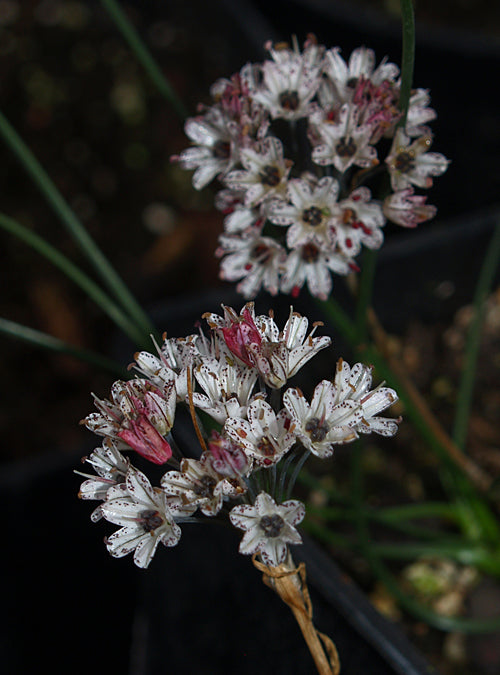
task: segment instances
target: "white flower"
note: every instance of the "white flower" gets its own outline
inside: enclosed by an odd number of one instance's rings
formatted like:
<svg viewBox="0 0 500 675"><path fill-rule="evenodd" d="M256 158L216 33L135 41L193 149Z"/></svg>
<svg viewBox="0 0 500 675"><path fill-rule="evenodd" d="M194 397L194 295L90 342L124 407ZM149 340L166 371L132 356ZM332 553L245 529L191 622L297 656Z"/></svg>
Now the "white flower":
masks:
<svg viewBox="0 0 500 675"><path fill-rule="evenodd" d="M429 133L424 125L437 117L435 110L429 107L430 100L429 91L421 88L413 91L410 97L405 128L405 131L408 136L420 136Z"/></svg>
<svg viewBox="0 0 500 675"><path fill-rule="evenodd" d="M213 467L213 455L207 451L202 454L200 460L190 459L183 459L181 463L181 471L169 471L161 478L161 485L166 494L175 497L183 504L193 510L199 507L202 513L207 516L214 516L220 511L225 497L235 497L243 493L246 489L242 480L237 477L230 477L218 474Z"/></svg>
<svg viewBox="0 0 500 675"><path fill-rule="evenodd" d="M238 132L237 125L227 119L221 110L215 106L208 109L207 113L203 116L188 119L185 125L185 133L196 145L181 152L179 156L172 159L179 161L184 169L196 169L193 178L193 185L198 191L211 182L215 177L223 175L233 167L238 159L238 150L235 142Z"/></svg>
<svg viewBox="0 0 500 675"><path fill-rule="evenodd" d="M256 206L269 197L278 196L285 193L287 179L291 166L291 162L283 158L283 147L281 141L275 137L267 137L253 148L245 148L241 150L240 159L244 169L231 171L225 178L224 183L232 189L245 191L245 206L250 207Z"/></svg>
<svg viewBox="0 0 500 675"><path fill-rule="evenodd" d="M235 506L230 513L230 519L232 524L245 532L238 551L247 556L258 552L264 564L271 567L277 566L285 561L288 550L288 544L301 544L302 540L295 526L303 520L305 513L305 506L300 501L290 500L278 505L268 494L261 492L257 497L254 506L246 505Z"/></svg>
<svg viewBox="0 0 500 675"><path fill-rule="evenodd" d="M268 403L261 399L255 399L249 406L247 412L248 421L243 419L227 418L225 425L225 430L232 440L243 447L247 455L253 459L258 465L267 467L277 463L288 451L295 441L295 436L290 426L290 419L285 410L281 410L277 415Z"/></svg>
<svg viewBox="0 0 500 675"><path fill-rule="evenodd" d="M102 446L94 450L89 457L85 457L84 461L90 464L96 470L97 475L86 474L75 470L74 472L88 479L81 484L78 495L80 499L89 500L105 500L108 492L111 487L123 483L130 466L130 461L120 453L117 447L117 443L110 439L105 439ZM91 521L96 522L102 518L101 504L91 513Z"/></svg>
<svg viewBox="0 0 500 675"><path fill-rule="evenodd" d="M376 416L398 400L398 396L393 389L380 385L371 391L372 381L371 368L361 363L357 363L351 367L341 358L337 364L335 382L337 403L349 400L358 402L361 407L362 415L361 421L356 427L356 431L367 434L373 432L386 436L392 436L397 432L399 420Z"/></svg>
<svg viewBox="0 0 500 675"><path fill-rule="evenodd" d="M336 212L336 217L333 223L336 235L336 245L343 255L348 258L356 256L360 252L362 244L371 249L377 249L383 244L383 234L380 228L385 225L385 217L379 204L371 199L371 194L369 189L365 187L359 187L352 192L348 198L339 202Z"/></svg>
<svg viewBox="0 0 500 675"><path fill-rule="evenodd" d="M147 568L159 543L169 547L177 544L182 532L174 520L174 513L170 507L165 493L152 487L146 476L132 467L128 472L125 485L113 487L109 490L107 500L101 507L103 516L110 522L123 527L105 540L108 550L113 557L123 557L134 550L134 563L141 568ZM186 517L193 512L179 507L175 510L179 517Z"/></svg>
<svg viewBox="0 0 500 675"><path fill-rule="evenodd" d="M371 124L359 123L359 111L356 106L345 103L339 111L338 121L332 121L328 119L314 125L314 130L323 141L313 149L312 156L313 161L321 166L333 164L338 171L344 172L352 165L368 168L378 165L377 152L370 142L375 127Z"/></svg>
<svg viewBox="0 0 500 675"><path fill-rule="evenodd" d="M426 200L426 196L415 195L412 187L393 193L384 200L383 207L383 211L387 219L404 227L414 228L420 223L433 218L436 214L437 210L435 206L425 204Z"/></svg>
<svg viewBox="0 0 500 675"><path fill-rule="evenodd" d="M360 432L364 434L374 432L384 436L392 436L397 432L398 420L378 417L378 413L384 410L397 400L397 395L394 390L382 386L370 391L372 380L370 368L360 363L355 364L352 368L340 358L337 364L335 382L324 380L315 388L310 406L299 389L288 389L283 396L283 402L295 425L295 432L306 448L319 457L328 457L333 453L335 445L347 443L357 439Z"/></svg>
<svg viewBox="0 0 500 675"><path fill-rule="evenodd" d="M331 273L346 275L351 269L350 262L334 250L322 249L313 243L306 243L291 252L283 267L283 272L280 289L283 293L290 293L295 297L306 282L311 294L325 301L330 294L332 287Z"/></svg>
<svg viewBox="0 0 500 675"><path fill-rule="evenodd" d="M220 273L221 280L233 281L242 280L237 286L237 291L247 298L254 298L262 287L272 295L277 295L279 287L279 272L281 265L286 257L285 249L272 238L261 236L259 229L253 228L240 235L220 235L219 240L220 247L216 250L216 257L225 256L221 262Z"/></svg>
<svg viewBox="0 0 500 675"><path fill-rule="evenodd" d="M288 202L275 200L270 203L266 213L270 221L277 225L290 226L286 233L288 247L293 248L308 242L313 242L320 246L332 244L334 239L330 227L331 221L336 208L339 185L337 181L330 177L322 177L315 186L302 179L293 179L289 181L287 190Z"/></svg>
<svg viewBox="0 0 500 675"><path fill-rule="evenodd" d="M282 118L290 120L296 120L308 115L309 105L321 83L321 76L324 48L310 41L301 55L296 45L294 51L285 44L273 47L268 45L273 60L264 62L261 66L254 64L248 64L241 70L241 76L248 88L252 98L268 110L273 118Z"/></svg>
<svg viewBox="0 0 500 675"><path fill-rule="evenodd" d="M369 80L375 85L379 85L386 80L394 82L400 72L396 64L388 63L384 58L377 68L375 68L375 55L373 50L363 47L357 48L351 54L347 65L340 55L340 48L336 47L326 51L324 69L332 84L337 100L342 103L350 101L360 78L363 77Z"/></svg>
<svg viewBox="0 0 500 675"><path fill-rule="evenodd" d="M203 410L221 424L229 417L245 417L247 408L258 376L257 370L241 365L232 365L213 358L206 360L194 369L194 374L197 381L206 394L193 393L193 402L195 406Z"/></svg>
<svg viewBox="0 0 500 675"><path fill-rule="evenodd" d="M423 188L430 188L433 182L431 176L438 176L445 172L450 162L441 153L428 152L432 142L432 136L427 134L418 138L412 142L402 129L397 129L390 153L385 160L388 166L391 177L391 184L394 191L401 191L413 185Z"/></svg>
<svg viewBox="0 0 500 675"><path fill-rule="evenodd" d="M283 396L283 402L295 425L295 432L306 448L319 457L327 457L333 454L334 445L347 443L355 440L358 436L355 428L362 422L362 414L361 407L354 401L349 400L337 402L336 389L332 382L324 380L315 388L310 406L300 389L288 389Z"/></svg>

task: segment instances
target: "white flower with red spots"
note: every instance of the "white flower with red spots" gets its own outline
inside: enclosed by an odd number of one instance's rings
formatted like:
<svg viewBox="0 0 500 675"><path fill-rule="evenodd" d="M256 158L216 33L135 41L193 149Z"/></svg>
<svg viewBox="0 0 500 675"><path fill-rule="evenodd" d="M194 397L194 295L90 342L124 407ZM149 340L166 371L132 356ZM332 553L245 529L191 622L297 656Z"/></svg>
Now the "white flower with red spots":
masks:
<svg viewBox="0 0 500 675"><path fill-rule="evenodd" d="M275 137L267 137L253 148L246 148L241 150L240 159L244 169L231 171L225 178L224 182L231 189L244 191L245 195L244 202L246 207L252 207L271 197L283 195L286 190L287 180L292 164L289 160L285 159L283 155L283 147L281 141Z"/></svg>
<svg viewBox="0 0 500 675"><path fill-rule="evenodd" d="M394 63L388 63L385 58L375 69L375 54L373 50L363 47L355 49L351 54L347 64L340 54L341 49L337 47L326 51L324 70L333 88L334 94L340 103L351 102L360 78L368 80L375 85L380 85L385 81L394 82L399 75L399 69Z"/></svg>
<svg viewBox="0 0 500 675"><path fill-rule="evenodd" d="M336 246L346 258L354 257L359 254L363 245L371 249L378 249L382 245L384 237L380 228L385 225L385 218L381 206L371 198L371 191L365 187L356 188L346 199L339 202L333 226L336 234Z"/></svg>
<svg viewBox="0 0 500 675"><path fill-rule="evenodd" d="M382 386L370 391L372 381L371 369L359 363L352 368L340 358L338 363L334 382L324 380L316 386L310 405L299 389L288 389L283 396L283 403L295 425L295 432L306 448L319 457L327 457L333 454L335 445L353 442L360 434L375 432L385 436L392 436L397 432L398 420L378 417L378 414L397 401L397 395L394 390Z"/></svg>
<svg viewBox="0 0 500 675"><path fill-rule="evenodd" d="M215 516L221 509L225 498L238 496L244 493L246 489L244 481L237 477L230 477L218 474L213 467L213 458L211 452L204 452L199 460L184 458L181 463L181 471L169 471L161 478L161 486L166 494L179 500L193 511L198 507L205 516Z"/></svg>
<svg viewBox="0 0 500 675"><path fill-rule="evenodd" d="M295 437L289 416L284 408L277 415L266 401L260 398L253 401L249 406L247 412L248 421L244 419L227 418L224 429L233 441L243 447L247 455L259 466L268 467L276 463L285 455L295 442Z"/></svg>
<svg viewBox="0 0 500 675"><path fill-rule="evenodd" d="M283 267L283 274L281 280L280 290L285 293L291 293L295 298L306 283L311 295L315 296L322 300L326 300L330 294L332 287L331 273L346 275L355 268L345 257L334 251L321 248L314 243L310 242L296 248L289 255Z"/></svg>
<svg viewBox="0 0 500 675"><path fill-rule="evenodd" d="M442 175L446 170L450 162L441 153L429 152L432 142L432 136L427 134L418 138L412 142L402 129L397 129L390 153L385 160L391 176L391 184L394 191L401 191L413 185L422 188L430 188L433 182L432 177Z"/></svg>
<svg viewBox="0 0 500 675"><path fill-rule="evenodd" d="M426 204L426 196L415 195L413 188L406 188L406 189L393 193L384 200L383 207L383 212L387 219L404 227L412 228L432 218L436 215L437 210L435 206Z"/></svg>
<svg viewBox="0 0 500 675"><path fill-rule="evenodd" d="M216 257L224 257L221 263L220 278L229 281L241 281L237 286L237 291L247 298L253 298L262 287L272 295L277 295L279 288L279 275L282 264L286 257L286 251L280 244L270 237L261 236L259 229L253 229L240 235L221 235L219 239L219 247L216 251Z"/></svg>
<svg viewBox="0 0 500 675"><path fill-rule="evenodd" d="M176 524L175 519L184 520L190 516L194 509L186 508L173 501L169 502L166 494L161 490L153 488L144 474L135 469L131 468L127 474L125 483L111 488L108 492L106 501L101 508L104 518L110 522L123 527L105 540L108 550L113 557L120 558L134 551L134 562L138 567L147 568L151 561L159 543L169 547L177 545L181 535L180 527Z"/></svg>
<svg viewBox="0 0 500 675"><path fill-rule="evenodd" d="M102 447L96 448L90 455L82 460L90 464L96 471L97 475L86 474L79 471L74 472L80 475L87 479L81 484L78 495L80 499L87 500L105 500L108 492L111 487L125 482L126 475L130 467L130 462L119 451L115 442L108 438L103 441ZM102 512L100 504L91 514L91 521L96 522L102 518Z"/></svg>
<svg viewBox="0 0 500 675"><path fill-rule="evenodd" d="M337 207L337 199L339 191L339 183L331 177L324 177L314 185L304 179L293 179L289 181L287 191L288 202L275 200L269 204L267 215L270 221L277 225L288 226L286 237L288 248L294 248L311 241L319 246L331 245L334 239L330 225Z"/></svg>
<svg viewBox="0 0 500 675"><path fill-rule="evenodd" d="M370 123L360 123L359 116L359 111L355 106L345 103L340 110L337 121L326 120L315 122L314 127L315 133L321 140L319 144L314 147L312 154L312 160L321 166L334 165L337 170L343 173L353 165L365 168L370 168L378 165L377 151L370 143L374 130L374 125Z"/></svg>
<svg viewBox="0 0 500 675"><path fill-rule="evenodd" d="M289 544L299 544L303 542L295 526L303 520L305 513L305 507L300 501L290 500L278 505L266 492L261 492L257 497L253 506L247 505L236 506L231 510L230 517L231 523L236 527L245 531L239 547L240 554L249 555L259 553L264 564L271 567L277 566L284 562L287 556Z"/></svg>
<svg viewBox="0 0 500 675"><path fill-rule="evenodd" d="M238 132L237 125L226 118L222 111L215 106L208 109L207 113L203 116L188 119L185 125L185 133L195 145L192 147L182 151L180 155L171 159L179 162L184 169L196 169L193 178L193 186L199 190L206 186L216 177L222 176L230 170L238 160L239 155L236 141Z"/></svg>
<svg viewBox="0 0 500 675"><path fill-rule="evenodd" d="M315 95L321 83L321 75L325 48L317 45L315 41L309 40L305 46L304 53L300 53L296 44L293 50L285 43L273 46L270 42L267 46L273 61L265 61L262 65L248 64L241 70L241 76L247 87L251 97L269 111L272 118L283 118L289 120L296 120L309 115L309 104Z"/></svg>

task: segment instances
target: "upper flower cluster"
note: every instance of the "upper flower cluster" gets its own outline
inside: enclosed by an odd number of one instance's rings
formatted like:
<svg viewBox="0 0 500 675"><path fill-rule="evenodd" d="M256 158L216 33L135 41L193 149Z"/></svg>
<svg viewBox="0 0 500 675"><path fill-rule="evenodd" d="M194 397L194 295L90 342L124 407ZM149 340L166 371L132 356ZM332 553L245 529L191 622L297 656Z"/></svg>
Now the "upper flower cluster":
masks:
<svg viewBox="0 0 500 675"><path fill-rule="evenodd" d="M221 278L239 282L237 289L247 298L254 297L262 287L273 295L279 292L297 294L305 283L312 294L324 299L332 292L331 272L344 275L357 267L354 260L363 246L376 250L383 242L382 228L388 219L408 228L435 216L436 207L425 204L425 197L414 193L414 188L430 188L433 177L444 173L449 161L440 153L430 152L432 133L426 124L436 117L427 90L417 89L411 93L405 124L401 125L399 68L385 59L376 67L374 51L363 47L355 49L346 63L337 47L328 50L309 35L301 52L297 44L266 44L271 58L260 64L249 63L229 79L220 79L211 89L213 104L200 109L200 115L187 121L185 130L193 145L174 158L186 169L194 169L193 184L198 190L217 178L224 185L216 197L216 205L224 214L224 230L216 253L221 259ZM391 181L384 200L375 199L366 184L384 169Z"/></svg>
<svg viewBox="0 0 500 675"><path fill-rule="evenodd" d="M322 458L330 456L336 445L351 442L360 435L373 432L390 437L397 431L397 420L378 416L398 398L393 390L383 386L371 390L371 369L359 363L351 367L340 358L331 380L324 379L315 387L310 404L300 389L286 386L291 378L321 350L331 345L328 336L316 336L317 323L310 332L308 319L292 311L281 331L271 315L255 315L253 303L247 303L239 313L226 306L222 315L208 313L204 315L211 331L208 337L202 332L183 338L166 338L155 354L143 351L136 354L134 366L139 376L132 380L114 382L110 400L95 398L97 410L81 422L105 440L87 459L97 475L85 474L79 496L101 502L91 515L94 521L103 518L122 527L105 541L112 556L119 557L133 551L137 566L147 567L159 542L173 547L181 536L180 523L193 521L196 510L211 518L224 510L229 499L238 502L230 512L230 521L246 532L239 551L259 554L266 565L280 565L286 557L288 544L301 543L295 527L304 517L305 507L295 500L282 501L287 472L293 462L310 453ZM175 443L175 419L178 405L187 405L194 421L199 410L211 417L214 429L208 436L195 421L200 447L186 453ZM132 450L155 464L170 465L157 488L123 453ZM264 479L268 492L261 490Z"/></svg>

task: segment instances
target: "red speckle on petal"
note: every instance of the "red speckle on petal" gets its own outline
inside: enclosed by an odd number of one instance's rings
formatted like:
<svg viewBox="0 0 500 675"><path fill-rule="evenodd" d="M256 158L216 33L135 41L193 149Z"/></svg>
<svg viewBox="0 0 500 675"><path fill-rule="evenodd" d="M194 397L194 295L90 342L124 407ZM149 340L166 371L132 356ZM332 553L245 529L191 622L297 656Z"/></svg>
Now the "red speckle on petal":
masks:
<svg viewBox="0 0 500 675"><path fill-rule="evenodd" d="M345 243L346 247L351 248L352 246L352 240L350 238L346 238Z"/></svg>
<svg viewBox="0 0 500 675"><path fill-rule="evenodd" d="M291 291L291 293L292 297L297 298L301 290L299 286L294 286Z"/></svg>
<svg viewBox="0 0 500 675"><path fill-rule="evenodd" d="M247 263L244 267L246 271L248 271L252 269L252 265L253 264Z"/></svg>

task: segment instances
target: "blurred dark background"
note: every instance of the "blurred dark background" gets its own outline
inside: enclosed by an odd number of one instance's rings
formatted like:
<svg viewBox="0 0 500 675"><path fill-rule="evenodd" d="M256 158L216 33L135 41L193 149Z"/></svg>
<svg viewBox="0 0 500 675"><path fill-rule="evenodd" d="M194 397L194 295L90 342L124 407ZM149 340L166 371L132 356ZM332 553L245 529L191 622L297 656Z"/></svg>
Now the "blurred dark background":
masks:
<svg viewBox="0 0 500 675"><path fill-rule="evenodd" d="M229 290L218 279L218 265L213 254L221 227L220 215L212 209L213 190L194 193L188 173L171 164L168 158L188 145L180 121L149 80L98 1L0 0L0 107L47 170L55 184L144 306L156 315L164 305L184 308L207 289ZM130 560L112 561L100 541L103 531L89 522L90 506L76 501L79 480L70 470L96 442L77 422L92 409L90 391L105 397L114 377L71 359L50 354L0 336L2 396L0 419L2 444L0 489L9 513L6 547L10 575L16 574L16 584L8 584L5 619L11 626L0 641L10 673L36 672L24 646L27 638L36 646L39 661L57 663L57 671L87 672L133 668L129 649L132 631L140 645L141 615L136 613L136 599L154 591L140 588L148 583ZM500 136L496 85L500 53L500 23L498 2L419 1L416 6L418 34L414 86L429 88L439 118L431 124L435 135L434 149L453 160L448 172L436 181L427 201L438 206L438 218L409 234L388 226L378 302L391 330L403 332L417 312L431 320L451 321L456 310L472 298L471 290L498 207ZM400 30L396 2L218 0L128 1L121 3L192 115L199 101L209 102L208 88L215 79L235 72L248 60L263 60L266 39L287 40L294 32L301 42L310 31L326 46L341 45L344 57L361 44L374 48L378 57L400 62ZM57 271L24 244L1 232L0 261L1 277L0 316L37 328L81 347L109 355L133 353L134 347L121 338L113 324ZM0 160L0 210L42 235L91 274L90 266L5 145ZM185 545L204 564L195 538ZM217 311L219 296L212 292L208 309ZM176 325L159 325L172 336L180 334ZM235 672L218 669L217 661L204 672ZM191 608L193 621L198 617L196 603ZM243 593L237 611L245 611ZM184 563L175 560L170 573ZM206 635L207 645L218 636ZM45 623L52 614L52 629Z"/></svg>

